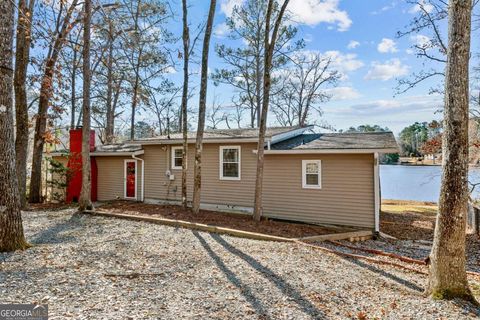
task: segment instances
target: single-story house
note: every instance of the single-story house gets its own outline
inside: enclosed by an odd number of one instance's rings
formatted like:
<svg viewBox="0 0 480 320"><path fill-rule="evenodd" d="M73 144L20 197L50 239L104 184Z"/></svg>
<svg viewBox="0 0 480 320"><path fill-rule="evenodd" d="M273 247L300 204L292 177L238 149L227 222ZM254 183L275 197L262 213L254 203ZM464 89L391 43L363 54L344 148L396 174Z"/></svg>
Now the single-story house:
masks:
<svg viewBox="0 0 480 320"><path fill-rule="evenodd" d="M352 226L379 230L380 195L378 154L398 152L397 144L392 132L360 133L313 133L313 126L303 127L273 127L266 130L263 200L263 214L268 217L305 222ZM96 169L91 180L97 182L93 187L97 201L124 199L154 203L180 203L181 196L182 135L176 133L170 135L131 141L126 144L91 146L91 156ZM206 130L203 142L201 208L222 211L252 212L256 174L258 129L229 129L225 130ZM187 170L188 198L192 197L193 185L194 149L196 133L192 132L188 134ZM68 160L64 151L50 154L53 158L66 164ZM71 139L81 139L80 129L71 130ZM78 141L71 141L70 145L78 149L70 151L70 157L80 150ZM76 189L69 185L70 193ZM77 197L70 195L70 201Z"/></svg>

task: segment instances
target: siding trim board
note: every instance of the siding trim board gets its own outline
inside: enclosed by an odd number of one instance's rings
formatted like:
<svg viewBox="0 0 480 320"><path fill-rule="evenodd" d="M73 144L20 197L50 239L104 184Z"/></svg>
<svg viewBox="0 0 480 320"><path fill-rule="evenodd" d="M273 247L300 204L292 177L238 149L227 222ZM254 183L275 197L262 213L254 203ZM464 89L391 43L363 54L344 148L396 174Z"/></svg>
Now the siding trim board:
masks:
<svg viewBox="0 0 480 320"><path fill-rule="evenodd" d="M375 209L375 232L380 232L380 200L380 187L379 166L379 157L378 153L374 153L374 177L373 175L374 182L374 189L375 195L374 193Z"/></svg>

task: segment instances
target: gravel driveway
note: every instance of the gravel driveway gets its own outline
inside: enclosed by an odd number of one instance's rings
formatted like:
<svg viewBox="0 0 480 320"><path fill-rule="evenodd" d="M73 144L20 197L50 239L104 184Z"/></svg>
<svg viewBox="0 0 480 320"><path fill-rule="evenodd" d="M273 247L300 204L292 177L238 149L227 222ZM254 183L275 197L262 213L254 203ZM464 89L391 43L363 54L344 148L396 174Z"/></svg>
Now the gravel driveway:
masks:
<svg viewBox="0 0 480 320"><path fill-rule="evenodd" d="M256 241L138 222L84 215L73 215L71 209L54 212L29 212L24 214L24 222L28 239L34 246L26 251L0 255L0 302L20 303L43 302L49 305L50 319L312 319L371 319L375 317L385 319L473 319L480 315L480 310L458 302L434 302L422 296L424 276L388 267L370 264L357 260L348 260L295 244Z"/></svg>

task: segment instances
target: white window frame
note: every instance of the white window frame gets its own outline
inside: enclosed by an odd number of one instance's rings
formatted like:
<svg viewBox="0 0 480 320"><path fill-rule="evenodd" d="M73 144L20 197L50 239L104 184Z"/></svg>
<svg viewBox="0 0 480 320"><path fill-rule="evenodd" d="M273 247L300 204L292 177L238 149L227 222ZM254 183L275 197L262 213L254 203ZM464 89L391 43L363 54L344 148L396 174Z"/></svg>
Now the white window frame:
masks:
<svg viewBox="0 0 480 320"><path fill-rule="evenodd" d="M137 191L138 175L138 171L137 160L129 159L125 159L124 162L124 199L135 200L137 200ZM127 197L127 164L129 163L131 162L135 163L135 187L134 192L135 190L134 197Z"/></svg>
<svg viewBox="0 0 480 320"><path fill-rule="evenodd" d="M183 146L172 146L171 149L171 169L174 170L182 170L182 166L175 166L175 150L182 150L182 155L183 153ZM188 161L186 161L186 164L188 164Z"/></svg>
<svg viewBox="0 0 480 320"><path fill-rule="evenodd" d="M220 146L219 151L219 164L220 162L219 169L219 179L222 180L232 180L237 181L241 180L241 146ZM223 158L223 150L225 150L226 149L234 149L238 150L238 177L225 177L223 173L223 163L224 165Z"/></svg>
<svg viewBox="0 0 480 320"><path fill-rule="evenodd" d="M321 189L322 187L322 179L321 181L322 175L322 167L321 160L302 160L302 187L305 189ZM308 163L314 163L318 164L318 185L311 185L307 184L306 172L306 168Z"/></svg>

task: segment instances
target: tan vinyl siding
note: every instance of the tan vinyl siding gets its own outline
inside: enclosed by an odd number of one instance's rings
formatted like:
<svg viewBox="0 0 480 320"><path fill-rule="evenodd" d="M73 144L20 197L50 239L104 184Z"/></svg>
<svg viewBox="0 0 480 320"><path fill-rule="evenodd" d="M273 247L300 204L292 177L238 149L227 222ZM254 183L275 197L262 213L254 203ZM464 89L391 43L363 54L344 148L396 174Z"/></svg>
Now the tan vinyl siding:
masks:
<svg viewBox="0 0 480 320"><path fill-rule="evenodd" d="M117 198L124 199L124 164L125 160L134 160L130 157L115 157L96 157L98 169L98 200L101 201L117 199ZM141 161L137 161L137 191L136 195L138 200L140 200L141 194L141 170L142 166Z"/></svg>
<svg viewBox="0 0 480 320"><path fill-rule="evenodd" d="M374 192L373 169L374 158L372 154L347 154L325 155L266 155L263 203L265 215L279 218L309 222L358 226L374 228ZM302 184L302 160L321 160L321 189L303 189Z"/></svg>
<svg viewBox="0 0 480 320"><path fill-rule="evenodd" d="M357 226L374 228L374 180L373 168L374 158L373 154L300 154L298 155L266 155L263 202L265 215L283 219L332 224ZM252 152L257 146L253 143L233 144L229 146L241 146L241 180L220 180L220 144L204 144L202 161L202 189L201 200L203 204L217 205L234 209L253 207L256 167L256 155ZM152 145L144 146L145 174L145 199L176 201L181 200L181 170L171 170L171 146ZM97 157L98 171L98 200L109 200L124 196L124 157ZM302 189L302 160L321 160L321 189ZM187 165L188 199L191 200L193 190L194 146L189 146ZM141 197L141 162L137 161L137 198ZM174 176L174 180L170 180L165 173L168 169Z"/></svg>
<svg viewBox="0 0 480 320"><path fill-rule="evenodd" d="M220 180L219 162L220 152L220 144L205 144L203 148L202 163L202 184L201 203L249 207L253 206L253 202L256 158L252 151L256 148L256 144L229 144L232 146L241 146L241 180ZM149 198L167 200L181 200L181 170L175 170L171 169L171 146L144 146L145 152L145 198ZM187 165L188 199L191 200L193 189L194 151L194 145L189 145ZM169 169L175 178L173 181L168 179L165 174Z"/></svg>

